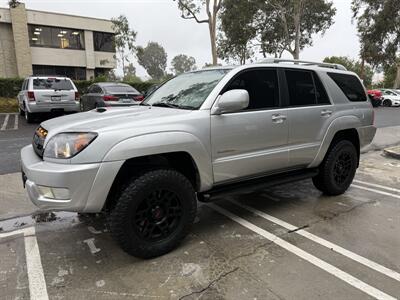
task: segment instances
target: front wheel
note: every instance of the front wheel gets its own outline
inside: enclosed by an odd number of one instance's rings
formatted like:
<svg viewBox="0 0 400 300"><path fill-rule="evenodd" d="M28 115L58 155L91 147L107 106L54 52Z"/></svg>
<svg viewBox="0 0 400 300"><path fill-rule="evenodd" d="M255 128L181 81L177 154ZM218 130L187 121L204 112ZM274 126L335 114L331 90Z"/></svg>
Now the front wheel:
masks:
<svg viewBox="0 0 400 300"><path fill-rule="evenodd" d="M123 190L116 204L109 217L111 233L113 237L126 253L141 258L149 258L159 256L169 252L178 246L178 245L188 233L195 218L197 207L197 202L194 189L192 185L187 178L175 170L161 169L147 172L140 176L132 178Z"/></svg>
<svg viewBox="0 0 400 300"><path fill-rule="evenodd" d="M348 189L352 182L357 168L358 159L358 155L354 144L347 140L342 140L337 143L330 149L321 165L319 174L312 179L315 187L327 195L339 195L344 193Z"/></svg>

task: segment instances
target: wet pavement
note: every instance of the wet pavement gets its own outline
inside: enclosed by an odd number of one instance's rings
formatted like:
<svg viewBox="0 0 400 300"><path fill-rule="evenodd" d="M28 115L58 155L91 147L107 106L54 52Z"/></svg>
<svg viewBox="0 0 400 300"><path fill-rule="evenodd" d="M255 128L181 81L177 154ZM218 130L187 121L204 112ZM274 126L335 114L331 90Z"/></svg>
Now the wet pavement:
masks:
<svg viewBox="0 0 400 300"><path fill-rule="evenodd" d="M346 194L336 197L324 196L314 188L309 180L275 187L260 192L236 195L211 204L200 204L197 218L191 233L177 249L167 255L149 260L141 260L127 255L112 241L106 226L106 221L103 215L90 216L71 213L50 213L29 215L0 222L0 299L28 299L33 296L55 299L287 299L392 299L400 297L400 161L383 156L380 150L364 154L354 184Z"/></svg>

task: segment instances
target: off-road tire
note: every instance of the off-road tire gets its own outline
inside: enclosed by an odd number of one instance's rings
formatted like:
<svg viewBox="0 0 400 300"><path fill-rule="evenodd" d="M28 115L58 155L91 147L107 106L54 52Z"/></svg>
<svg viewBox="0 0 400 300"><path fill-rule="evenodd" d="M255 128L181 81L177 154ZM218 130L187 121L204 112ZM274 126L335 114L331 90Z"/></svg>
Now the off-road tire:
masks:
<svg viewBox="0 0 400 300"><path fill-rule="evenodd" d="M355 175L358 163L358 156L357 151L353 143L347 140L342 140L335 143L328 151L324 160L319 168L319 174L313 178L313 183L316 188L325 194L333 196L343 194L348 189L352 182Z"/></svg>
<svg viewBox="0 0 400 300"><path fill-rule="evenodd" d="M179 244L189 232L194 221L197 208L197 202L194 188L188 179L180 173L171 169L157 169L146 172L132 178L124 185L123 190L119 196L116 204L109 216L109 222L111 235L124 251L131 255L141 258L150 258L159 256L167 253L176 248ZM181 207L180 212L180 216L176 222L175 227L167 236L157 240L148 240L142 236L145 230L139 226L153 226L154 221L152 213L155 211L151 208L150 216L146 213L141 213L146 215L146 223L152 225L144 225L136 224L138 215L145 203L150 203L155 199L152 195L158 191L164 190L174 194L180 203ZM164 208L164 214L169 214L169 208L166 204ZM171 203L164 200L155 200L159 203ZM154 204L148 204L144 207L150 207Z"/></svg>

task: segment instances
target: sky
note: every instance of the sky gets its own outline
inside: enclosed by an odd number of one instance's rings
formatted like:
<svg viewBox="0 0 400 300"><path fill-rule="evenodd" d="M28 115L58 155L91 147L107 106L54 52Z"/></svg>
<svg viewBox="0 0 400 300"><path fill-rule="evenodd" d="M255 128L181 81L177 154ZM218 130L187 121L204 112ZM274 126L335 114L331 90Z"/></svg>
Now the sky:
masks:
<svg viewBox="0 0 400 300"><path fill-rule="evenodd" d="M192 20L185 20L181 18L176 2L171 0L51 0L23 0L27 8L31 9L109 19L124 14L128 18L131 28L138 32L136 44L144 46L150 41L158 42L164 47L168 55L168 71L170 71L170 62L175 55L186 54L194 57L199 67L211 61L210 45L207 24L198 24ZM359 42L355 24L352 24L351 0L332 0L337 10L333 25L327 31L324 36L314 36L313 46L304 49L300 54L300 58L305 60L320 61L327 56L348 56L357 59L359 51ZM137 64L136 58L133 61L136 67L138 75L142 77L146 76L145 70ZM8 0L0 0L0 7L8 7ZM284 58L292 58L289 54Z"/></svg>

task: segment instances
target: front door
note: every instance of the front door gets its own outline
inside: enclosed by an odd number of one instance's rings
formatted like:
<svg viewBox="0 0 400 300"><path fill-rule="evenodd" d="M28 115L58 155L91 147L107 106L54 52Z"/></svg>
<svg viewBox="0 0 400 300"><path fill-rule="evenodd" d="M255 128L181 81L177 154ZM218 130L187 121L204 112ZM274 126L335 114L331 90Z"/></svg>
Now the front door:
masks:
<svg viewBox="0 0 400 300"><path fill-rule="evenodd" d="M248 91L250 97L248 109L237 112L211 116L211 139L214 179L215 183L234 181L239 178L268 174L287 167L288 159L287 143L288 139L287 109L280 108L280 97L277 73L276 69L270 68L258 68L239 73L226 87L223 92L234 89L244 89Z"/></svg>

